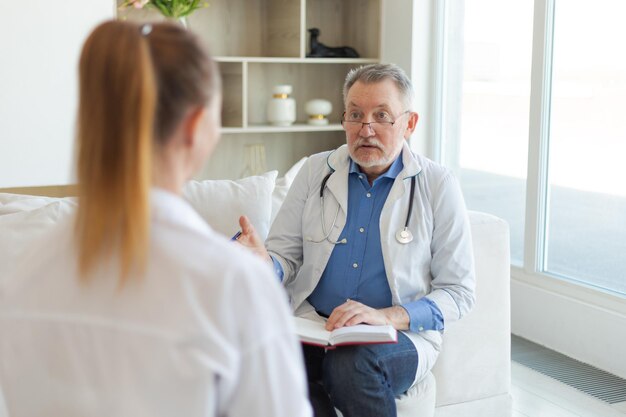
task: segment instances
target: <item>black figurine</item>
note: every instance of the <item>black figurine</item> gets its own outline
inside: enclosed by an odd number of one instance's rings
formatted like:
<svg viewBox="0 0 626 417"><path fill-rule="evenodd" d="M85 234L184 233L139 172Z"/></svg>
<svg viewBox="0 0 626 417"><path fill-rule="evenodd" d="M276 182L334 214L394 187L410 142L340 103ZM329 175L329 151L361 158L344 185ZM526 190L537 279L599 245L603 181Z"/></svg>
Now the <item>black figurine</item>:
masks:
<svg viewBox="0 0 626 417"><path fill-rule="evenodd" d="M320 30L317 28L312 28L307 30L310 32L310 52L306 57L351 58L359 58L359 55L355 49L347 46L337 47L329 47L318 41L318 38L320 34Z"/></svg>

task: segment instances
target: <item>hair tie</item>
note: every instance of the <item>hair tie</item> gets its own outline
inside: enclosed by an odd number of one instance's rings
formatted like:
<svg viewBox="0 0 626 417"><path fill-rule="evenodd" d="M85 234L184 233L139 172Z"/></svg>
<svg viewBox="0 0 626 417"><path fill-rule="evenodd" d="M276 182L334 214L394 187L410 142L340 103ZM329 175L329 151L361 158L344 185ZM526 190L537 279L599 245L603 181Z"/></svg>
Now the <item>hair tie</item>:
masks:
<svg viewBox="0 0 626 417"><path fill-rule="evenodd" d="M152 31L152 25L150 24L143 24L140 29L141 34L144 36L145 36L149 35Z"/></svg>

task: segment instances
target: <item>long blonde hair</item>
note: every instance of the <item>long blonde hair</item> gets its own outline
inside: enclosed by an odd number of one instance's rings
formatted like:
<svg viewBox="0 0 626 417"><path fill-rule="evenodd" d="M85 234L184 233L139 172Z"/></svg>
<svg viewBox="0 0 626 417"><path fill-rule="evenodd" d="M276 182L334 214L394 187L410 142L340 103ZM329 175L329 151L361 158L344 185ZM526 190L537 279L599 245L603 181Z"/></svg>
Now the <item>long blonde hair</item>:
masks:
<svg viewBox="0 0 626 417"><path fill-rule="evenodd" d="M93 31L84 44L79 65L79 102L77 126L78 185L79 203L75 232L77 237L79 274L84 281L102 257L119 256L122 285L132 271L145 272L150 240L150 208L149 197L152 178L152 159L155 146L165 144L189 108L205 106L220 90L219 74L213 61L194 35L172 24L137 25L129 22L109 21L100 25Z"/></svg>

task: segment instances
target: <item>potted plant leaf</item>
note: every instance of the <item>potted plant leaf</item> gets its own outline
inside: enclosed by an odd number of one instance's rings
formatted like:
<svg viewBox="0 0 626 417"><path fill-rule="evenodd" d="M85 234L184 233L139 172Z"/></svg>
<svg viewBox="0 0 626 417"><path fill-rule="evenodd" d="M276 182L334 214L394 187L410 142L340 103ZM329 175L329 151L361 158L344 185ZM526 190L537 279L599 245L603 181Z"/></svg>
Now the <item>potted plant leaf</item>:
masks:
<svg viewBox="0 0 626 417"><path fill-rule="evenodd" d="M196 10L202 7L208 7L208 1L198 0L124 0L119 7L121 9L131 8L138 9L150 8L156 10L166 18L175 20L181 23L184 27L188 26L186 18Z"/></svg>

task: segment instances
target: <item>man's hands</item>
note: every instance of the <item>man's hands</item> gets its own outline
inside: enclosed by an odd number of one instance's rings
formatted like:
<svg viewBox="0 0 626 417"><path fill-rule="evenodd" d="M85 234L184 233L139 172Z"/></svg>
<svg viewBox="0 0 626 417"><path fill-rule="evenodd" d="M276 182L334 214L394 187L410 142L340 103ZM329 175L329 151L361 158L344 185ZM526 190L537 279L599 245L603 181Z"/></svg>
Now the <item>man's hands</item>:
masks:
<svg viewBox="0 0 626 417"><path fill-rule="evenodd" d="M239 223L241 228L241 235L235 240L246 247L266 261L271 263L272 260L267 251L262 240L261 239L249 219L245 216L241 216L239 219Z"/></svg>
<svg viewBox="0 0 626 417"><path fill-rule="evenodd" d="M350 326L363 323L374 325L383 325L390 324L397 330L409 330L410 319L406 310L402 307L396 306L380 309L375 309L353 300L348 300L334 309L326 323L326 330L331 330L346 326ZM241 216L239 222L241 229L241 235L235 240L246 247L266 261L271 263L272 259L266 249L263 242L252 224L246 216Z"/></svg>
<svg viewBox="0 0 626 417"><path fill-rule="evenodd" d="M354 325L363 323L374 325L384 325L389 324L398 330L408 330L410 318L406 310L402 307L396 306L380 309L374 309L354 300L348 300L333 310L326 323L326 330L330 331L341 327Z"/></svg>

